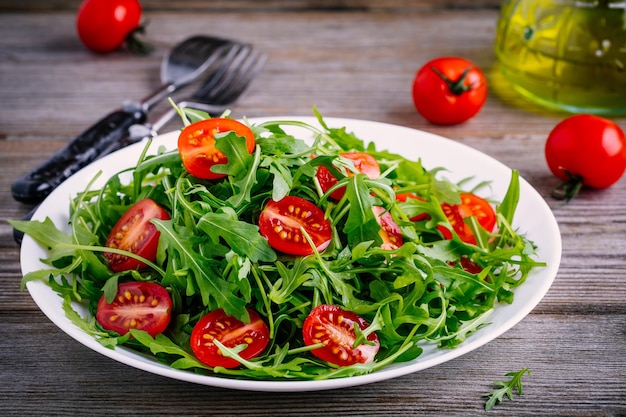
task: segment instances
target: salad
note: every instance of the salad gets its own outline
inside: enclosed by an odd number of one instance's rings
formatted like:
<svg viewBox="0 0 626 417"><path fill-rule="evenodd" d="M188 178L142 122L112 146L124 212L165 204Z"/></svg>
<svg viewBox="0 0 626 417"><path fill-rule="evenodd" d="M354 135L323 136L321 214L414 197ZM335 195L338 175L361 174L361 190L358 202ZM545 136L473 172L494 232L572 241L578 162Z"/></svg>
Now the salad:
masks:
<svg viewBox="0 0 626 417"><path fill-rule="evenodd" d="M235 120L227 114L213 118L201 111L178 109L185 125L175 150L161 148L151 154L149 141L135 165L108 178L102 187L92 188L96 178L70 202L70 235L63 232L51 221L10 221L13 226L49 249L45 269L28 273L22 281L44 280L63 298L66 316L106 347L127 346L176 369L248 379L297 380L329 379L369 373L395 362L410 361L420 356L426 343L445 349L455 348L476 330L488 325L491 312L498 303L513 303L514 288L522 284L532 269L545 265L535 260L535 245L511 226L519 196L519 174L513 170L503 201L488 201L478 195L485 182L466 190L467 181L453 183L440 176L443 167L427 168L420 163L365 143L344 128L329 127L315 110L320 128L299 121L277 120L252 124ZM74 308L79 303L91 313L83 317Z"/></svg>

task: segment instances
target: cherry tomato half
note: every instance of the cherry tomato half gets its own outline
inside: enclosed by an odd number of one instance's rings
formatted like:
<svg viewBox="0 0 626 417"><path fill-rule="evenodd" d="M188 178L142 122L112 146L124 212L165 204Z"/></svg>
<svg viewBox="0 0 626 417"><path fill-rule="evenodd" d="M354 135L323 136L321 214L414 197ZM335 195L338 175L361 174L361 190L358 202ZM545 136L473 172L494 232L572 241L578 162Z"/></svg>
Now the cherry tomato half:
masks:
<svg viewBox="0 0 626 417"><path fill-rule="evenodd" d="M84 45L95 52L102 53L112 52L124 44L130 34L139 27L142 9L138 0L84 0L79 9L77 16L77 32Z"/></svg>
<svg viewBox="0 0 626 417"><path fill-rule="evenodd" d="M249 153L253 152L256 144L254 135L250 128L244 124L232 119L226 118L212 118L193 123L184 128L179 137L178 142L178 146L181 159L188 172L195 177L209 180L222 178L226 176L225 174L214 173L211 169L214 165L223 165L228 163L226 156L218 149L215 146L215 135L232 131L237 135L246 139L246 146Z"/></svg>
<svg viewBox="0 0 626 417"><path fill-rule="evenodd" d="M197 359L209 366L214 367L235 368L241 364L237 360L223 355L213 340L217 340L225 346L231 348L243 344L248 346L238 354L244 359L250 359L256 357L265 349L269 342L269 328L256 311L247 308L250 319L249 323L245 323L225 313L223 309L218 309L203 316L193 328L190 341L191 348Z"/></svg>
<svg viewBox="0 0 626 417"><path fill-rule="evenodd" d="M581 184L596 188L607 188L619 180L626 170L626 138L624 133L616 123L610 120L597 116L583 114L569 117L557 124L548 136L545 147L545 155L549 169L558 178L564 181L572 181L572 195L564 195L565 198L571 198L577 192Z"/></svg>
<svg viewBox="0 0 626 417"><path fill-rule="evenodd" d="M107 303L103 295L99 301L97 308L96 319L103 328L125 335L132 329L147 331L152 337L163 332L169 324L171 318L172 302L170 295L161 285L149 282L127 282L119 285L115 298L111 304Z"/></svg>
<svg viewBox="0 0 626 417"><path fill-rule="evenodd" d="M324 218L324 212L312 202L296 196L288 196L278 201L270 200L261 213L259 219L259 225L260 233L267 239L270 246L276 250L288 254L302 256L309 255L314 252L301 230L302 227L312 240L318 251L322 251L329 245L332 235L332 230L330 222Z"/></svg>
<svg viewBox="0 0 626 417"><path fill-rule="evenodd" d="M391 214L382 207L378 206L374 206L372 209L381 228L379 234L383 241L382 248L388 250L394 250L399 248L403 243L402 233L399 226L395 222L392 217Z"/></svg>
<svg viewBox="0 0 626 417"><path fill-rule="evenodd" d="M414 199L420 201L424 201L424 199L417 195L413 193L398 193L400 194L396 194L396 200L401 203L405 202L409 199ZM429 214L427 213L421 213L414 216L410 219L411 221L416 222L426 220L430 218Z"/></svg>
<svg viewBox="0 0 626 417"><path fill-rule="evenodd" d="M377 161L372 155L361 152L348 152L340 154L341 156L354 162L354 165L357 170L372 179L377 178L380 174L380 167ZM317 171L316 176L323 192L326 192L338 182L337 178L334 177L326 167L320 166ZM330 194L331 198L337 201L341 199L345 193L345 187L341 187ZM353 175L351 171L348 171L347 175L349 176Z"/></svg>
<svg viewBox="0 0 626 417"><path fill-rule="evenodd" d="M456 57L442 57L429 61L417 72L413 82L412 94L414 103L417 110L424 118L433 123L444 125L461 123L476 115L484 105L487 97L487 85L484 73L471 62L465 59Z"/></svg>
<svg viewBox="0 0 626 417"><path fill-rule="evenodd" d="M444 203L441 206L449 221L455 231L461 240L467 243L475 244L476 240L471 228L463 220L473 216L484 229L491 232L495 226L496 222L496 216L494 210L488 202L475 194L469 193L460 193L461 204L455 205ZM442 226L437 226L437 228L447 240L453 238L450 230Z"/></svg>
<svg viewBox="0 0 626 417"><path fill-rule="evenodd" d="M312 310L303 323L303 342L308 346L321 343L325 346L311 350L312 354L321 359L340 366L346 366L358 363L372 363L380 346L379 338L374 331L367 336L368 342L355 347L356 336L354 324L357 324L362 331L370 325L365 320L356 314L345 310L335 305L320 305Z"/></svg>
<svg viewBox="0 0 626 417"><path fill-rule="evenodd" d="M131 206L115 225L111 231L105 244L106 247L128 251L136 254L150 261L155 261L160 233L150 220L155 219L167 220L171 218L168 213L154 201L149 199L143 199ZM109 252L104 252L104 256L108 261L110 269L114 272L119 272L134 269L141 269L147 266L142 262L130 257Z"/></svg>

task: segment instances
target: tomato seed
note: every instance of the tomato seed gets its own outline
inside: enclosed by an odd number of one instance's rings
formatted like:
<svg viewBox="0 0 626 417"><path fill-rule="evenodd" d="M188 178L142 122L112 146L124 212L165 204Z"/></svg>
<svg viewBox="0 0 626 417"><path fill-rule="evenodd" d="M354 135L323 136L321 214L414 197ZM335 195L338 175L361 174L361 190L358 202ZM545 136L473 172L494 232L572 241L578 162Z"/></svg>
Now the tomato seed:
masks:
<svg viewBox="0 0 626 417"><path fill-rule="evenodd" d="M109 317L109 321L114 322L119 318L119 315L113 315Z"/></svg>
<svg viewBox="0 0 626 417"><path fill-rule="evenodd" d="M124 297L128 300L130 301L132 299L132 295L130 291L126 291L124 294Z"/></svg>
<svg viewBox="0 0 626 417"><path fill-rule="evenodd" d="M158 304L159 303L157 299L155 297L155 300L154 298L150 304L152 307L156 307Z"/></svg>

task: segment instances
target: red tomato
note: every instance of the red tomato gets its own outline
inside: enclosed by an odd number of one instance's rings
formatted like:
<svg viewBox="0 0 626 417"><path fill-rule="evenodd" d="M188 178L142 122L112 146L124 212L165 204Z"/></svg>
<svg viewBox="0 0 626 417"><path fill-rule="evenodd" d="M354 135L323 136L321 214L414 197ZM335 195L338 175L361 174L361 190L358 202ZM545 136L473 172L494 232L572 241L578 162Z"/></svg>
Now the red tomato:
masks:
<svg viewBox="0 0 626 417"><path fill-rule="evenodd" d="M376 159L372 155L361 152L349 152L340 154L342 157L353 161L356 169L367 176L372 179L377 178L380 174L380 167ZM335 185L338 181L325 166L319 166L316 175L322 191L325 192ZM330 196L333 199L339 201L345 193L345 186L334 191ZM348 171L347 175L351 176L352 172Z"/></svg>
<svg viewBox="0 0 626 417"><path fill-rule="evenodd" d="M413 193L399 193L401 194L396 194L396 200L399 202L406 202L408 198L413 199L420 201L424 201L424 199ZM414 222L426 220L430 218L429 214L427 213L421 213L411 218L410 220Z"/></svg>
<svg viewBox="0 0 626 417"><path fill-rule="evenodd" d="M487 95L487 85L484 73L472 63L466 59L455 57L441 57L426 63L417 73L413 82L412 94L414 103L417 110L423 117L432 123L446 125L464 122L478 113L486 101Z"/></svg>
<svg viewBox="0 0 626 417"><path fill-rule="evenodd" d="M287 196L277 202L273 200L269 201L260 215L259 222L260 233L265 237L272 248L287 254L303 256L312 254L313 250L302 233L301 228L309 235L318 251L322 251L329 245L332 235L332 230L330 222L324 218L324 212L312 202L296 196Z"/></svg>
<svg viewBox="0 0 626 417"><path fill-rule="evenodd" d="M321 343L325 346L311 350L312 354L321 359L340 366L346 366L358 363L370 363L374 361L375 356L379 349L380 343L375 331L368 335L367 339L371 344L364 343L354 348L356 339L355 324L361 329L366 329L369 325L365 320L356 314L345 310L335 305L320 305L312 310L303 323L303 341L308 346Z"/></svg>
<svg viewBox="0 0 626 417"><path fill-rule="evenodd" d="M555 126L549 135L545 147L545 155L549 169L555 176L564 181L572 181L570 194L566 193L563 197L569 198L573 197L582 184L596 188L607 188L619 180L626 170L626 138L624 133L615 122L601 117L583 114L570 117L565 119Z"/></svg>
<svg viewBox="0 0 626 417"><path fill-rule="evenodd" d="M390 213L380 206L374 206L372 209L381 228L379 234L383 241L382 248L388 250L394 250L399 248L403 243L402 233L398 225L394 221Z"/></svg>
<svg viewBox="0 0 626 417"><path fill-rule="evenodd" d="M170 295L161 285L149 282L137 282L120 283L115 298L111 304L107 303L103 295L99 301L96 314L96 319L103 328L125 335L129 330L134 329L146 331L153 337L163 332L169 324L171 318L172 302Z"/></svg>
<svg viewBox="0 0 626 417"><path fill-rule="evenodd" d="M472 274L477 274L481 272L482 272L483 268L479 265L473 261L466 255L462 255L459 261L459 263L463 270ZM455 266L457 262L449 262L450 267L451 266Z"/></svg>
<svg viewBox="0 0 626 417"><path fill-rule="evenodd" d="M82 42L90 49L99 53L106 53L114 51L124 44L130 34L140 26L141 8L139 0L84 0L79 9L77 16L77 31Z"/></svg>
<svg viewBox="0 0 626 417"><path fill-rule="evenodd" d="M218 309L203 316L194 327L191 334L190 344L193 352L200 361L209 366L214 367L234 368L240 365L237 360L224 356L213 341L217 340L225 346L231 348L243 344L248 346L238 354L245 359L250 359L256 357L265 349L269 342L269 329L257 312L251 309L247 309L250 319L249 323L245 323L225 313L223 309Z"/></svg>
<svg viewBox="0 0 626 417"><path fill-rule="evenodd" d="M453 205L446 203L442 203L442 208L453 228L461 240L467 243L475 244L476 240L470 227L464 221L464 219L474 216L480 225L486 230L491 232L495 226L496 222L496 216L494 210L488 202L480 197L470 193L461 193L461 204L457 205ZM453 238L450 230L442 226L437 226L437 228L447 240Z"/></svg>
<svg viewBox="0 0 626 417"><path fill-rule="evenodd" d="M150 220L155 219L167 220L171 218L168 213L154 201L149 199L143 199L131 206L115 225L111 231L105 244L106 247L129 251L151 261L156 260L156 255L160 233ZM109 252L103 252L109 263L109 266L114 273L133 269L141 269L147 266L144 263L130 257Z"/></svg>
<svg viewBox="0 0 626 417"><path fill-rule="evenodd" d="M211 169L214 165L221 165L229 163L226 156L219 150L215 146L215 135L232 131L239 136L246 139L246 146L249 153L253 152L256 144L254 135L250 128L244 124L232 119L226 118L212 118L193 123L184 128L179 137L178 142L178 146L181 159L185 167L190 174L201 179L217 179L225 177L226 175L212 172Z"/></svg>

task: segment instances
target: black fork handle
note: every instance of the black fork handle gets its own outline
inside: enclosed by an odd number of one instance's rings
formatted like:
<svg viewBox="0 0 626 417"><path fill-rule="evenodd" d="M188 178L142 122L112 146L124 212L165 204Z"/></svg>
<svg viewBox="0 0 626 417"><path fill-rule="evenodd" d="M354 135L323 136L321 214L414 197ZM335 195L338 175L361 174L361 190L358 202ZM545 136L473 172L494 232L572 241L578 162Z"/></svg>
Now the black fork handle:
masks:
<svg viewBox="0 0 626 417"><path fill-rule="evenodd" d="M146 115L140 106L127 106L128 108L112 112L70 142L64 147L55 153L48 161L21 177L12 184L12 195L18 201L30 204L37 204L41 202L57 187L64 181L79 170L95 160L104 152L128 136L129 127L135 124L146 122Z"/></svg>

